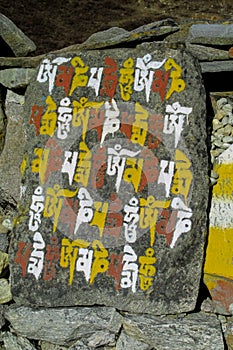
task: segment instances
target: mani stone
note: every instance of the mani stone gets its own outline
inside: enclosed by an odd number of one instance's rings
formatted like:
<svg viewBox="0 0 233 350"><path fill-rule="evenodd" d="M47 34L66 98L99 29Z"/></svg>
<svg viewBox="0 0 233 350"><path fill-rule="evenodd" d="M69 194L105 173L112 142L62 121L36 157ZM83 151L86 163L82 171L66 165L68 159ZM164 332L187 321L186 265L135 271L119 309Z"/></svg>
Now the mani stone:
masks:
<svg viewBox="0 0 233 350"><path fill-rule="evenodd" d="M140 313L162 314L191 311L195 308L201 275L206 231L206 211L208 199L208 186L207 165L205 95L198 61L184 50L174 50L161 43L144 43L136 48L80 51L49 55L41 62L34 79L27 88L24 113L24 129L27 141L21 168L22 178L19 217L15 222L10 248L10 271L12 291L15 301L20 304L48 307L80 305L103 305Z"/></svg>
<svg viewBox="0 0 233 350"><path fill-rule="evenodd" d="M233 144L227 149L218 158L213 170L219 175L217 183L213 188L211 206L209 217L210 218L209 233L204 270L204 281L210 292L215 308L216 312L227 315L233 315L233 267L232 263L233 259L233 204L232 200L233 172Z"/></svg>
<svg viewBox="0 0 233 350"><path fill-rule="evenodd" d="M222 335L220 322L218 320L216 315L209 315L201 312L201 313L192 314L185 316L165 316L159 317L144 315L126 315L124 319L123 328L128 335L148 344L157 350L183 350L181 349L190 350L207 350L205 349L214 350L224 350L224 345Z"/></svg>
<svg viewBox="0 0 233 350"><path fill-rule="evenodd" d="M36 47L34 43L8 18L2 14L0 14L0 36L11 49L15 55L16 56L26 56L27 54L36 50Z"/></svg>

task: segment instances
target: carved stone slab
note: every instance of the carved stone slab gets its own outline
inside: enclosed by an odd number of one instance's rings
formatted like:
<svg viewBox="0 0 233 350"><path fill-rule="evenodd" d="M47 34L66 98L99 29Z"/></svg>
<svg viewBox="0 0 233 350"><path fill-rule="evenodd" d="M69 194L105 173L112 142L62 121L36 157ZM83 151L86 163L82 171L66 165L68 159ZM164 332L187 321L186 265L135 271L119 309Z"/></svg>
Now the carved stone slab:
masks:
<svg viewBox="0 0 233 350"><path fill-rule="evenodd" d="M208 191L205 122L205 96L199 67L194 58L184 51L168 49L161 43L140 45L134 49L116 49L97 51L77 51L58 56L50 55L42 61L27 91L25 114L25 128L27 143L21 168L23 176L21 191L20 214L15 226L11 247L11 282L14 299L20 303L44 306L88 305L97 304L112 306L123 310L159 314L189 311L195 307L201 273L206 225L206 211Z"/></svg>

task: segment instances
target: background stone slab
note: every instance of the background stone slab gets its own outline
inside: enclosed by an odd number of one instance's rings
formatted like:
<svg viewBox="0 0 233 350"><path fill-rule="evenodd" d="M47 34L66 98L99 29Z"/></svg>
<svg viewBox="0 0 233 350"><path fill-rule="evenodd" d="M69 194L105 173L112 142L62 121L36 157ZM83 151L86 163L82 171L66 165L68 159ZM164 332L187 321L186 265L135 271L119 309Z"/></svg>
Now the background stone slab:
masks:
<svg viewBox="0 0 233 350"><path fill-rule="evenodd" d="M221 327L216 315L210 315L201 313L199 314L191 314L187 316L160 317L137 315L129 315L124 318L123 326L126 333L150 345L158 350L170 350L168 349L180 350L184 349L191 350L195 349L198 350L214 349L223 350L224 346L221 330Z"/></svg>

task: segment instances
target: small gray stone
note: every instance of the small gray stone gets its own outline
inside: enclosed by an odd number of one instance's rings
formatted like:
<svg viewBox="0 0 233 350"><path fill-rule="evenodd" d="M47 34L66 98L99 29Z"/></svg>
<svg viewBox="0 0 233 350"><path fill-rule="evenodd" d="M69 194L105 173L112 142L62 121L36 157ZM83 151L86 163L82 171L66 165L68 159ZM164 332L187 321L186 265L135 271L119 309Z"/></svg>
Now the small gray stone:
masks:
<svg viewBox="0 0 233 350"><path fill-rule="evenodd" d="M222 141L225 143L232 143L233 141L233 137L231 136L227 136L223 137Z"/></svg>
<svg viewBox="0 0 233 350"><path fill-rule="evenodd" d="M224 105L223 104L222 110L227 114L232 113L232 105L228 103Z"/></svg>
<svg viewBox="0 0 233 350"><path fill-rule="evenodd" d="M211 73L229 71L233 71L233 62L232 60L230 61L222 61L204 62L200 62L202 73Z"/></svg>
<svg viewBox="0 0 233 350"><path fill-rule="evenodd" d="M210 61L221 60L225 60L229 59L228 51L218 49L206 46L200 45L191 44L187 42L186 45L188 51L200 61Z"/></svg>
<svg viewBox="0 0 233 350"><path fill-rule="evenodd" d="M183 317L174 317L170 316L164 317L151 317L147 315L127 315L124 319L123 327L126 333L150 345L158 350L194 350L192 349L199 350L223 350L224 348L220 323L215 315L206 314L201 312L197 314L193 314Z"/></svg>
<svg viewBox="0 0 233 350"><path fill-rule="evenodd" d="M208 298L204 300L201 305L201 311L208 313L212 313L212 315L215 311L214 305L211 299L209 298Z"/></svg>
<svg viewBox="0 0 233 350"><path fill-rule="evenodd" d="M221 122L223 126L227 125L229 122L229 117L227 116L225 116L222 120Z"/></svg>
<svg viewBox="0 0 233 350"><path fill-rule="evenodd" d="M224 105L228 103L228 102L227 98L219 98L221 99L217 100L216 105L217 103L217 107L219 110L223 108Z"/></svg>
<svg viewBox="0 0 233 350"><path fill-rule="evenodd" d="M126 334L124 330L121 333L116 345L116 350L136 350L134 349L141 350L150 350L152 347L149 345L131 336Z"/></svg>
<svg viewBox="0 0 233 350"><path fill-rule="evenodd" d="M18 337L9 332L6 332L2 338L4 342L5 348L7 350L36 350L36 348L32 345L28 339L18 336L20 337Z"/></svg>
<svg viewBox="0 0 233 350"><path fill-rule="evenodd" d="M15 56L25 56L29 53L33 51L35 51L36 47L34 43L15 25L12 21L2 14L0 14L0 35L3 39L8 45L11 49L14 52Z"/></svg>
<svg viewBox="0 0 233 350"><path fill-rule="evenodd" d="M11 69L5 69L0 71L0 83L6 87L7 88L11 89L16 88L14 89L20 88L24 88L29 84L30 80L36 71L32 68L13 68Z"/></svg>
<svg viewBox="0 0 233 350"><path fill-rule="evenodd" d="M105 345L115 345L115 334L105 331L98 331L96 332L88 338L87 343L89 347L93 347L94 348Z"/></svg>
<svg viewBox="0 0 233 350"><path fill-rule="evenodd" d="M0 304L4 304L12 300L12 296L10 286L7 280L8 279L2 278L0 280Z"/></svg>
<svg viewBox="0 0 233 350"><path fill-rule="evenodd" d="M10 323L17 334L24 336L30 339L36 339L43 340L60 345L68 345L76 340L83 338L88 338L96 332L103 330L117 334L122 324L122 316L115 311L115 309L106 307L87 307L61 308L35 309L21 306L14 306L7 309L5 316Z"/></svg>
<svg viewBox="0 0 233 350"><path fill-rule="evenodd" d="M233 24L225 25L227 24L195 24L190 27L189 36L188 35L187 41L194 43L206 44L215 45L231 45L233 41Z"/></svg>
<svg viewBox="0 0 233 350"><path fill-rule="evenodd" d="M222 148L223 142L220 140L215 140L213 143L216 147L221 148Z"/></svg>
<svg viewBox="0 0 233 350"><path fill-rule="evenodd" d="M224 150L229 148L231 145L231 143L227 143L225 141L222 145L222 149L224 149Z"/></svg>

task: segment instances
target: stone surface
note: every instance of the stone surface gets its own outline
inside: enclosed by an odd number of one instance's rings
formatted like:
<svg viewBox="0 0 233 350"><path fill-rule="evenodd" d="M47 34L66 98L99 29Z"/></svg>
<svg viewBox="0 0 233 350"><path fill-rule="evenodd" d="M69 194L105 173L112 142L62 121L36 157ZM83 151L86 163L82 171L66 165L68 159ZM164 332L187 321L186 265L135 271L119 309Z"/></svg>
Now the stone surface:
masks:
<svg viewBox="0 0 233 350"><path fill-rule="evenodd" d="M203 73L215 73L220 72L233 71L233 61L229 60L227 61L222 61L204 62L200 62L202 74Z"/></svg>
<svg viewBox="0 0 233 350"><path fill-rule="evenodd" d="M0 278L0 304L4 304L12 300L12 298L11 289L7 279L3 278Z"/></svg>
<svg viewBox="0 0 233 350"><path fill-rule="evenodd" d="M40 341L39 344L41 346L41 350L65 350L69 349L67 347L63 347L59 345L53 344L49 342L45 341Z"/></svg>
<svg viewBox="0 0 233 350"><path fill-rule="evenodd" d="M3 273L8 266L9 265L8 258L8 254L4 252L3 253L0 249L0 277L1 277Z"/></svg>
<svg viewBox="0 0 233 350"><path fill-rule="evenodd" d="M6 87L7 88L11 89L26 88L35 72L35 70L31 68L13 68L11 69L5 69L0 71L0 83Z"/></svg>
<svg viewBox="0 0 233 350"><path fill-rule="evenodd" d="M93 335L89 337L87 341L87 345L92 348L96 348L105 345L115 345L115 334L107 331L98 331L93 334Z"/></svg>
<svg viewBox="0 0 233 350"><path fill-rule="evenodd" d="M165 36L175 32L179 30L179 26L171 19L164 19L164 20L153 22L142 26L130 31L125 30L121 28L114 27L104 31L96 33L91 36L85 42L80 45L73 45L64 49L71 51L79 49L94 49L110 47L115 46L120 44L121 46L126 45L130 43L139 43L145 40L162 40Z"/></svg>
<svg viewBox="0 0 233 350"><path fill-rule="evenodd" d="M5 307L4 305L0 305L0 326L1 330L2 328L5 324L5 319L4 315Z"/></svg>
<svg viewBox="0 0 233 350"><path fill-rule="evenodd" d="M228 347L228 350L232 350L233 348L233 322L232 317L228 322L226 328L224 332L225 340L226 338L226 343Z"/></svg>
<svg viewBox="0 0 233 350"><path fill-rule="evenodd" d="M9 67L16 68L14 67L23 68L36 68L40 62L41 60L45 55L39 55L41 56L31 57L0 57L0 66L5 68Z"/></svg>
<svg viewBox="0 0 233 350"><path fill-rule="evenodd" d="M21 306L14 306L8 308L5 313L5 317L11 324L15 332L19 335L32 339L44 340L52 343L64 346L72 345L77 340L83 338L88 338L96 332L102 331L106 332L108 331L117 334L122 324L122 317L113 308L101 307L94 307L90 308L86 307L72 308L59 308L37 309Z"/></svg>
<svg viewBox="0 0 233 350"><path fill-rule="evenodd" d="M0 226L0 249L1 251L6 253L8 251L9 245L9 241L10 239L7 233L3 233L1 230L1 224Z"/></svg>
<svg viewBox="0 0 233 350"><path fill-rule="evenodd" d="M25 132L23 126L24 100L24 96L15 93L8 89L6 99L6 108L5 112L7 117L7 125L5 141L4 148L1 154L0 159L0 189L5 193L1 200L6 200L8 196L12 199L7 201L10 202L17 203L20 197L20 191L21 177L20 168L22 161L23 154L25 142Z"/></svg>
<svg viewBox="0 0 233 350"><path fill-rule="evenodd" d="M200 61L208 61L225 60L229 59L229 55L228 51L201 45L199 45L191 44L187 42L186 45L188 51L193 55Z"/></svg>
<svg viewBox="0 0 233 350"><path fill-rule="evenodd" d="M135 338L146 343L157 350L171 350L169 349L178 350L207 350L205 349L214 350L224 350L224 345L221 331L221 327L216 315L208 315L204 313L199 313L197 314L191 314L187 316L181 317L172 316L160 317L141 315L127 315L124 319L123 326L126 333Z"/></svg>
<svg viewBox="0 0 233 350"><path fill-rule="evenodd" d="M0 36L7 44L11 49L14 52L15 56L25 56L29 53L35 51L36 47L32 40L27 37L12 21L2 14L0 14Z"/></svg>
<svg viewBox="0 0 233 350"><path fill-rule="evenodd" d="M233 41L233 24L193 24L190 28L189 35L187 39L187 41L193 43L213 45L231 45Z"/></svg>
<svg viewBox="0 0 233 350"><path fill-rule="evenodd" d="M207 159L205 140L205 96L198 62L183 50L168 49L161 43L145 43L135 49L119 49L96 51L80 51L60 57L52 55L38 67L36 80L31 83L27 91L25 109L25 129L27 136L26 153L22 164L23 178L19 218L16 223L10 251L12 291L16 302L41 306L100 305L113 306L119 309L158 314L189 311L195 308L201 274L206 226L206 211L208 192ZM55 72L53 76L43 69Z"/></svg>
<svg viewBox="0 0 233 350"><path fill-rule="evenodd" d="M4 343L5 349L6 350L36 350L36 347L33 346L28 339L22 337L18 337L9 332L6 332L2 337Z"/></svg>
<svg viewBox="0 0 233 350"><path fill-rule="evenodd" d="M126 350L124 349L131 350L136 350L134 349L141 350L150 350L152 349L151 345L149 345L144 342L138 340L126 334L124 330L123 330L120 335L117 341L116 348L116 350Z"/></svg>

